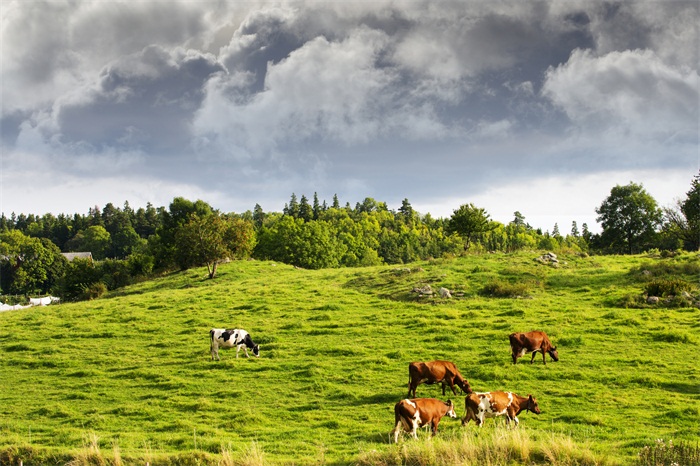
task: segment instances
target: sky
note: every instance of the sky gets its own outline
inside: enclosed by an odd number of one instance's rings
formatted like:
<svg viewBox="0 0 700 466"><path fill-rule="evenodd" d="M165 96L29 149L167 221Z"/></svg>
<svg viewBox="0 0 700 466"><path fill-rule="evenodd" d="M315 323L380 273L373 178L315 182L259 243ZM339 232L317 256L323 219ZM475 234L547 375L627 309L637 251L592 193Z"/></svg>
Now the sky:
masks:
<svg viewBox="0 0 700 466"><path fill-rule="evenodd" d="M599 231L595 210L618 184L639 183L665 208L684 198L700 168L699 1L502 0L464 1L416 0L328 1L52 1L0 0L0 150L0 212L34 214L86 214L91 207L128 202L132 208L169 205L175 196L204 201L224 212L245 212L258 204L266 211L281 211L292 195L355 204L370 196L396 210L406 198L418 213L447 218L462 204L472 203L500 222L509 223L517 210L532 227L568 232L573 221Z"/></svg>

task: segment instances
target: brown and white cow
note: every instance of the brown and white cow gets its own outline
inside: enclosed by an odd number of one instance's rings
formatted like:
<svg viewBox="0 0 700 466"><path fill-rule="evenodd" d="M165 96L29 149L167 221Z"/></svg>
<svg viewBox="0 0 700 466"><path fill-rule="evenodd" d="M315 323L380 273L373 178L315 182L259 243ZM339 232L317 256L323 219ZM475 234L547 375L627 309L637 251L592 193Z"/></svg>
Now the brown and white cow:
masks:
<svg viewBox="0 0 700 466"><path fill-rule="evenodd" d="M546 333L542 331L530 331L532 332L520 333L516 332L509 335L513 364L515 364L518 358L523 356L527 353L532 353L531 364L533 363L536 353L539 352L543 355L543 363L546 364L546 353L548 353L554 362L559 360L557 348L552 345Z"/></svg>
<svg viewBox="0 0 700 466"><path fill-rule="evenodd" d="M394 442L398 444L398 438L401 431L401 427L413 437L417 439L417 429L430 424L432 436L437 433L440 420L446 415L452 418L457 418L452 400L446 402L433 398L415 398L413 399L404 399L396 403L394 410L395 414L395 426L389 435L394 437Z"/></svg>
<svg viewBox="0 0 700 466"><path fill-rule="evenodd" d="M442 383L442 394L445 395L445 386L448 385L456 396L457 393L453 385L458 385L464 393L468 394L473 393L468 380L463 377L457 368L455 364L449 361L436 360L429 362L413 362L409 363L408 397L416 397L416 387L422 383L433 384L438 383Z"/></svg>
<svg viewBox="0 0 700 466"><path fill-rule="evenodd" d="M466 425L472 418L481 427L483 426L484 418L488 418L506 415L506 424L509 425L512 419L515 423L516 428L519 423L517 416L524 410L530 411L536 414L541 413L536 400L532 395L524 397L511 392L495 391L494 392L478 393L473 393L465 398L465 416L462 420L462 425Z"/></svg>

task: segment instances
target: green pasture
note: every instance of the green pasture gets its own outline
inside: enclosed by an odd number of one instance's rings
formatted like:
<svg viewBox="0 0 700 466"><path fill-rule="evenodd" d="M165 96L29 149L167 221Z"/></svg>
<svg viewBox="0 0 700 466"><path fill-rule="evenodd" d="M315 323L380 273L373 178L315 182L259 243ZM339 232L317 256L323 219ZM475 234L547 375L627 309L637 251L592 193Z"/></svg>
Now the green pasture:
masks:
<svg viewBox="0 0 700 466"><path fill-rule="evenodd" d="M644 256L561 257L558 269L536 262L537 252L511 254L486 254L396 266L311 271L271 262L241 261L221 265L216 280L207 280L205 269L190 270L132 286L99 300L0 313L0 461L29 464L146 464L224 464L227 457L258 457L263 464L388 464L406 462L407 448L437 449L443 443L476 447L498 435L511 435L509 442L530 442L534 451L559 441L597 464L630 464L641 448L663 438L696 443L699 434L700 374L697 352L700 341L700 310L694 306L669 307L638 304L646 282L657 277L687 280L697 297L700 262L696 253L667 258ZM394 404L407 394L408 362L435 359L454 360L475 391L508 390L536 396L543 414L521 413L519 433L506 433L503 420L488 420L482 429L447 418L441 421L439 439L412 441L405 436L398 447L389 444ZM561 361L529 364L529 354L513 366L507 337L509 332L544 329L558 348ZM235 358L235 350L221 350L221 362L210 361L208 331L212 327L245 328L261 347L261 358ZM509 299L481 295L488 283L517 285L524 294ZM411 289L429 284L435 292L442 286L453 292L452 299L418 295ZM444 398L438 386L420 385L417 396ZM530 457L528 461L557 464L545 452ZM447 391L464 415L464 396Z"/></svg>

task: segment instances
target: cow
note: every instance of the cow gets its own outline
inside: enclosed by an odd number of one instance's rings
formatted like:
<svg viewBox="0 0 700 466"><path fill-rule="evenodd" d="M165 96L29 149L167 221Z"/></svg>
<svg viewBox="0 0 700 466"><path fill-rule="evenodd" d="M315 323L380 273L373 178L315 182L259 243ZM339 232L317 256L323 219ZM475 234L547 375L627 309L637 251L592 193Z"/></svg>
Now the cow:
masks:
<svg viewBox="0 0 700 466"><path fill-rule="evenodd" d="M538 351L543 355L543 362L546 366L546 353L549 354L553 361L557 362L559 360L557 348L552 345L546 333L542 331L532 331L525 333L513 333L509 335L513 364L515 364L518 358L521 357L527 353L532 352L531 365L534 361L535 356Z"/></svg>
<svg viewBox="0 0 700 466"><path fill-rule="evenodd" d="M457 418L452 400L446 402L433 398L415 398L413 399L404 399L398 402L394 407L395 417L395 426L389 435L394 437L394 443L398 443L398 438L401 431L401 427L415 439L417 439L417 428L431 425L431 435L435 435L438 430L438 425L441 419L446 415L452 418Z"/></svg>
<svg viewBox="0 0 700 466"><path fill-rule="evenodd" d="M495 391L493 392L477 393L473 393L465 398L465 416L462 420L462 425L466 425L469 421L473 419L479 427L483 427L484 418L496 417L502 415L506 415L506 423L509 427L511 419L515 424L516 428L519 423L517 416L524 410L532 412L539 415L541 412L535 398L531 395L524 397L511 392Z"/></svg>
<svg viewBox="0 0 700 466"><path fill-rule="evenodd" d="M248 348L252 349L253 354L259 358L259 345L255 344L247 331L240 329L213 329L210 330L210 347L212 360L220 360L219 355L219 348L228 348L237 347L236 358L238 358L240 349L243 348L247 357L249 357Z"/></svg>
<svg viewBox="0 0 700 466"><path fill-rule="evenodd" d="M447 361L438 360L429 362L413 362L409 363L408 397L416 397L416 387L422 383L433 384L438 383L442 383L442 394L445 395L445 386L449 385L454 394L457 394L454 385L458 385L464 393L469 394L472 392L469 382L461 374L454 363Z"/></svg>

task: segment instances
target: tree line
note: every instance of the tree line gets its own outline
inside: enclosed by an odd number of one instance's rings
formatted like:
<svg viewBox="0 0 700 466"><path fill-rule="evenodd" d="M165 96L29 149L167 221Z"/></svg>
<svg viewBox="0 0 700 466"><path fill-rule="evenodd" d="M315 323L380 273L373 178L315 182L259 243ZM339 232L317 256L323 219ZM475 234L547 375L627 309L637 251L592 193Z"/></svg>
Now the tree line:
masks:
<svg viewBox="0 0 700 466"><path fill-rule="evenodd" d="M54 294L65 300L88 299L157 274L207 265L209 278L215 277L218 264L224 260L251 258L278 261L309 269L407 263L425 259L491 251L511 252L524 249L604 254L634 254L652 249L669 250L697 250L700 246L700 178L699 174L692 181L686 198L669 207L661 208L640 183L614 187L596 211L603 231L593 235L584 222L580 228L575 221L568 232L562 232L556 223L551 232L531 227L520 212L514 212L512 221L506 224L492 220L487 211L472 204L463 204L448 218L435 218L417 213L406 198L397 210L389 209L386 203L368 197L352 206L348 202L342 207L336 194L331 203L320 202L315 192L311 201L303 194L299 199L294 193L281 212L264 212L260 205L243 213L223 213L202 200L192 201L179 197L174 199L167 208L150 205L135 210L126 202L121 208L109 203L102 208L95 206L85 215L22 214L0 217L0 288L5 295ZM77 259L69 261L62 252L91 252L93 260Z"/></svg>

